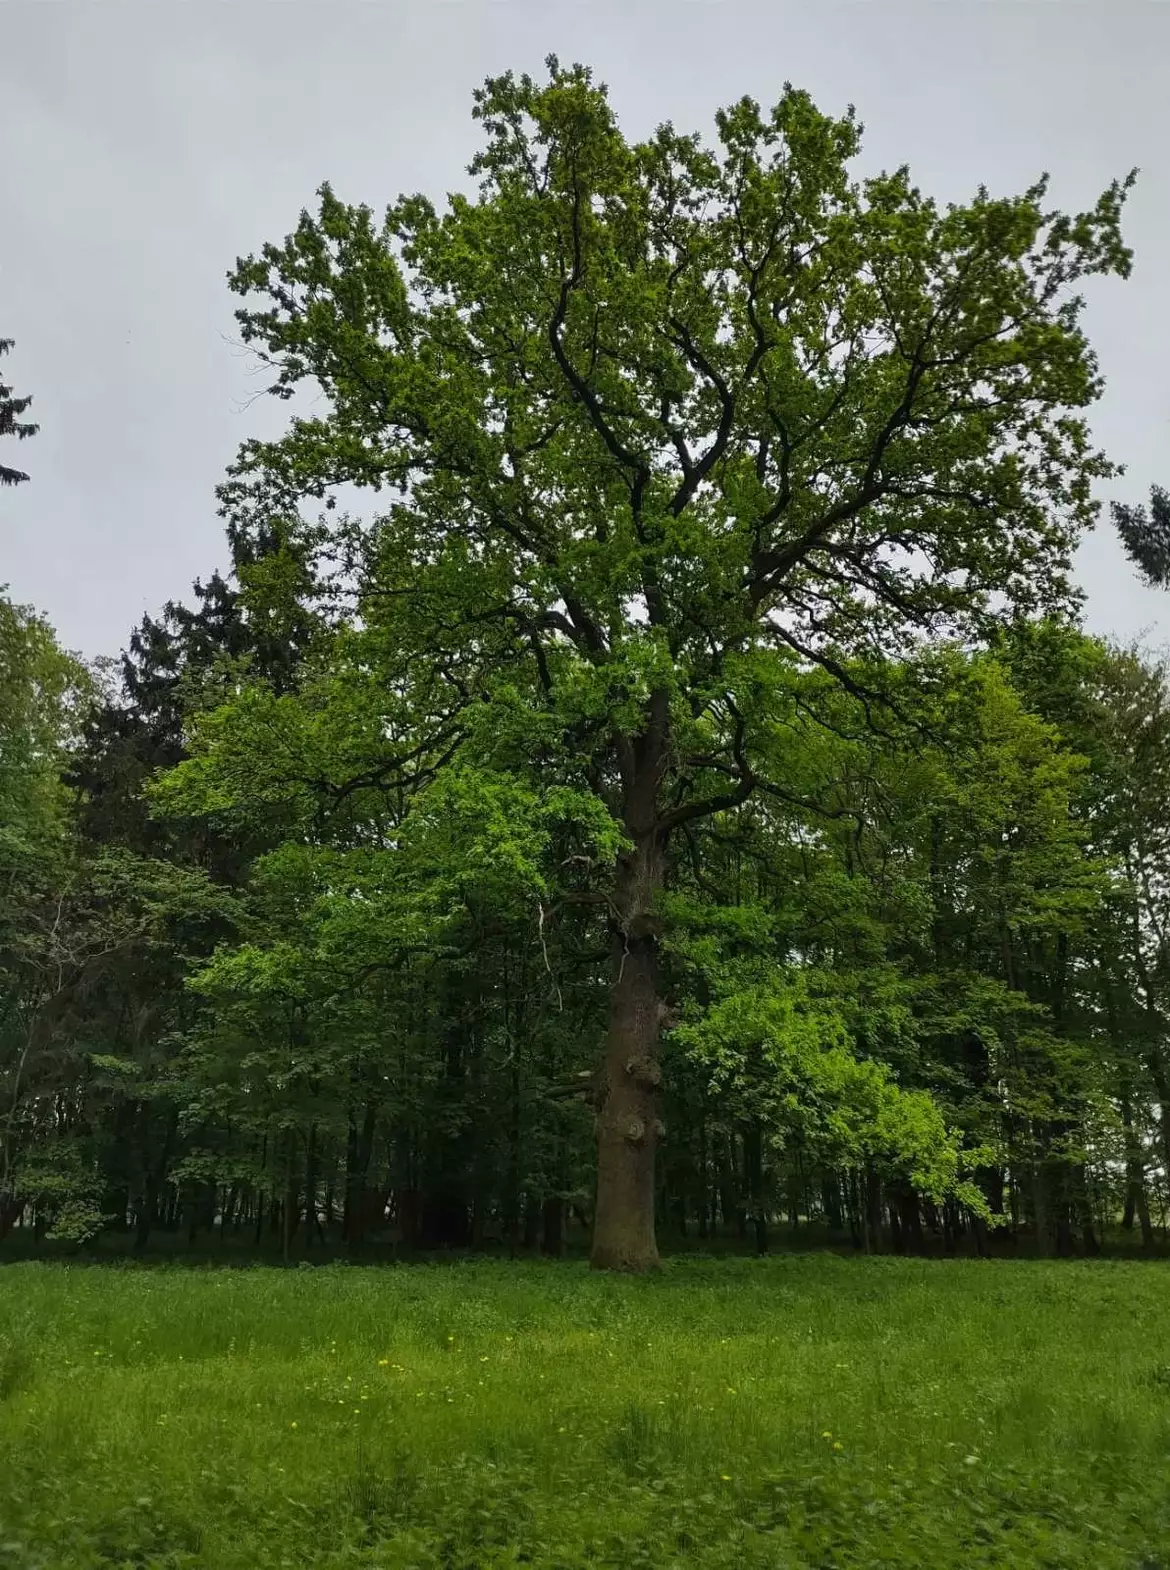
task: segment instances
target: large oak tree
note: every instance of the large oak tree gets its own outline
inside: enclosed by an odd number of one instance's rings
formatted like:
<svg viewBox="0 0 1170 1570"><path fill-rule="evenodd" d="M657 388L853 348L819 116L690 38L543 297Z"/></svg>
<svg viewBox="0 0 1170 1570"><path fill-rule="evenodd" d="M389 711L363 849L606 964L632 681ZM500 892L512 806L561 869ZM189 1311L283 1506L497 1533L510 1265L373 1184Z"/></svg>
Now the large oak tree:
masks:
<svg viewBox="0 0 1170 1570"><path fill-rule="evenodd" d="M547 81L502 75L475 96L484 136L478 195L402 199L381 219L325 189L288 238L236 266L243 336L273 366L276 396L315 389L319 398L276 442L246 444L222 495L237 540L356 485L394 496L362 548L356 580L362 617L380 617L414 675L429 669L451 695L441 717L444 747L467 713L523 681L568 762L617 822L623 848L610 869L591 868L592 892L609 913L613 948L610 1021L598 1077L598 1178L593 1263L639 1270L654 1265L654 1158L659 1139L660 901L673 836L763 790L782 796L792 783L771 776L760 739L776 711L770 647L859 690L855 670L904 653L924 634L976 636L998 617L1054 608L1067 600L1070 551L1095 514L1091 485L1112 468L1092 446L1081 414L1101 390L1096 362L1079 326L1079 281L1130 269L1118 226L1127 180L1078 217L1048 211L1043 179L1019 196L939 208L902 170L854 179L861 129L852 112L832 119L791 86L769 112L746 99L719 115L713 146L665 124L643 143L627 142L591 73L550 61Z"/></svg>

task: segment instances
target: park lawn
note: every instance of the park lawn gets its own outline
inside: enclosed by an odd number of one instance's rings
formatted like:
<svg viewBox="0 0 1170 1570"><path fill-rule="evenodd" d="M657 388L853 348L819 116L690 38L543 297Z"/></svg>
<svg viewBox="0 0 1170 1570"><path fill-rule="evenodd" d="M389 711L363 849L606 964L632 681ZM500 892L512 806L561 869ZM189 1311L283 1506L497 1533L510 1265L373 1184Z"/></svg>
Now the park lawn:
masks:
<svg viewBox="0 0 1170 1570"><path fill-rule="evenodd" d="M654 1279L599 1278L580 1265L481 1261L433 1266L213 1269L14 1264L0 1269L0 1567L20 1567L388 1567L598 1566L1055 1567L1131 1570L1170 1568L1170 1265L1138 1262L932 1261L811 1255L762 1259L675 1259Z"/></svg>

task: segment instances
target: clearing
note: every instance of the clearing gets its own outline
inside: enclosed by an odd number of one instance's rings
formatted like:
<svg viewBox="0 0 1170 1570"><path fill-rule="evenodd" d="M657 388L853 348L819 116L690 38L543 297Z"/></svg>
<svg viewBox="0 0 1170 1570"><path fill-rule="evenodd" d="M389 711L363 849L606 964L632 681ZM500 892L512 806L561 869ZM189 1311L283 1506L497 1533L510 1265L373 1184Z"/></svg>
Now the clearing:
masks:
<svg viewBox="0 0 1170 1570"><path fill-rule="evenodd" d="M670 1261L655 1280L593 1276L581 1265L484 1261L436 1266L210 1269L17 1264L0 1269L0 1564L6 1570L319 1567L669 1566L1030 1567L1157 1570L1170 1565L1170 1280L1165 1263L944 1261L822 1256Z"/></svg>

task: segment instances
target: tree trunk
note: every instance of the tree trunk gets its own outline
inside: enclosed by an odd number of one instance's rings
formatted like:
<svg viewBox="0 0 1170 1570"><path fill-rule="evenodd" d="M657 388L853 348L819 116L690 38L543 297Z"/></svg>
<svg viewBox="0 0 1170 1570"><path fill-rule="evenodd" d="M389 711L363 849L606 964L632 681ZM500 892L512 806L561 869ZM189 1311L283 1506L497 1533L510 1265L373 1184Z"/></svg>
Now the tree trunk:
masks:
<svg viewBox="0 0 1170 1570"><path fill-rule="evenodd" d="M879 1252L882 1245L882 1200L881 1183L878 1173L871 1168L867 1168L865 1190L867 1252Z"/></svg>
<svg viewBox="0 0 1170 1570"><path fill-rule="evenodd" d="M846 1183L846 1199L849 1229L854 1247L861 1248L866 1246L866 1235L862 1220L859 1176L854 1168L848 1173Z"/></svg>
<svg viewBox="0 0 1170 1570"><path fill-rule="evenodd" d="M1143 1249L1150 1250L1153 1245L1153 1233L1145 1187L1143 1154L1140 1142L1134 1132L1131 1104L1125 1099L1122 1103L1122 1116L1126 1147L1126 1173L1127 1187L1123 1225L1127 1231L1132 1229L1135 1212L1140 1221Z"/></svg>
<svg viewBox="0 0 1170 1570"><path fill-rule="evenodd" d="M701 1240L707 1240L709 1231L708 1151L707 1144L706 1117L705 1111L700 1114L699 1133L698 1179L699 1187L698 1218L698 1233Z"/></svg>
<svg viewBox="0 0 1170 1570"><path fill-rule="evenodd" d="M822 1179L822 1209L825 1221L829 1229L834 1232L840 1232L843 1228L840 1184L836 1173L825 1175Z"/></svg>
<svg viewBox="0 0 1170 1570"><path fill-rule="evenodd" d="M919 1196L916 1190L908 1189L903 1190L899 1201L903 1232L907 1248L921 1253L923 1246L923 1238Z"/></svg>
<svg viewBox="0 0 1170 1570"><path fill-rule="evenodd" d="M314 1232L319 1230L317 1202L318 1174L319 1159L316 1135L316 1126L312 1125L309 1132L306 1159L306 1168L304 1192L304 1218L306 1246L311 1246Z"/></svg>
<svg viewBox="0 0 1170 1570"><path fill-rule="evenodd" d="M413 1251L419 1247L421 1236L421 1196L416 1188L404 1187L397 1190L395 1196L395 1212L400 1243L403 1248Z"/></svg>
<svg viewBox="0 0 1170 1570"><path fill-rule="evenodd" d="M559 1195L545 1197L542 1207L542 1251L545 1255L558 1258L563 1255L564 1201Z"/></svg>
<svg viewBox="0 0 1170 1570"><path fill-rule="evenodd" d="M291 1156L286 1155L286 1164L280 1214L281 1257L285 1266L289 1263L292 1232L292 1222L294 1205L293 1198ZM288 1137L291 1141L291 1130Z"/></svg>
<svg viewBox="0 0 1170 1570"><path fill-rule="evenodd" d="M1087 1171L1083 1165L1077 1168L1073 1188L1073 1202L1081 1234L1083 1251L1087 1257L1094 1257L1100 1254L1100 1245L1095 1234Z"/></svg>
<svg viewBox="0 0 1170 1570"><path fill-rule="evenodd" d="M1042 1257L1048 1257L1052 1252L1052 1235L1050 1229L1049 1172L1038 1158L1033 1173L1033 1209L1036 1251Z"/></svg>
<svg viewBox="0 0 1170 1570"><path fill-rule="evenodd" d="M365 1221L363 1201L367 1175L372 1155L378 1108L372 1103L366 1102L360 1132L352 1109L348 1121L346 1152L346 1184L343 1221L343 1239L347 1245L356 1246L362 1241Z"/></svg>
<svg viewBox="0 0 1170 1570"><path fill-rule="evenodd" d="M760 1255L767 1254L769 1246L768 1233L768 1219L763 1170L763 1132L759 1120L753 1120L745 1134L745 1164L749 1193L751 1215L755 1231L756 1252Z"/></svg>
<svg viewBox="0 0 1170 1570"><path fill-rule="evenodd" d="M657 942L653 906L663 878L662 852L652 829L635 838L635 849L623 859L616 905L622 916L622 929L615 934L614 954L615 978L611 992L609 1026L604 1049L597 1119L598 1156L597 1185L591 1267L644 1273L660 1264L655 1235L655 1155L660 1134L659 1109L660 1064L659 1059L660 1006L657 975Z"/></svg>
<svg viewBox="0 0 1170 1570"><path fill-rule="evenodd" d="M533 1251L537 1246L540 1234L542 1214L540 1202L530 1193L526 1198L524 1214L524 1221L522 1245L526 1251Z"/></svg>

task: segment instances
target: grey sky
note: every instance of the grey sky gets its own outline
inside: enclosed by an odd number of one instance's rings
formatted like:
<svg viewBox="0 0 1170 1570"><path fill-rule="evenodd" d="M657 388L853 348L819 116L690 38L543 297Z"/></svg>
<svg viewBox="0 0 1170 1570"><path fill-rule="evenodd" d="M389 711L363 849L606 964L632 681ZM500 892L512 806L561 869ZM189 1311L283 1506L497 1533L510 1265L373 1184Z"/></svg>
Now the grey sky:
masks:
<svg viewBox="0 0 1170 1570"><path fill-rule="evenodd" d="M1170 4L1100 0L805 3L552 3L548 0L263 3L133 4L0 0L0 102L6 153L0 168L0 333L18 340L4 366L20 392L32 392L43 433L18 454L34 483L0 494L0 582L47 612L68 644L90 654L118 650L135 620L225 561L212 491L241 438L275 429L283 410L246 403L256 384L232 343L232 302L223 277L236 256L287 232L324 178L345 198L379 206L404 189L440 194L469 183L463 171L476 145L469 95L484 76L508 67L537 71L547 52L595 65L629 133L642 134L663 118L707 131L715 108L746 93L770 103L786 78L808 88L828 112L854 101L866 126L864 168L909 163L918 184L941 199L965 199L980 182L1008 194L1050 169L1056 204L1085 207L1113 176L1142 167L1125 226L1137 253L1133 279L1093 289L1088 322L1109 386L1093 422L1099 440L1129 472L1111 494L1143 500L1151 480L1170 482L1170 93ZM1141 590L1105 521L1079 561L1093 630L1163 639L1170 633L1170 597Z"/></svg>

